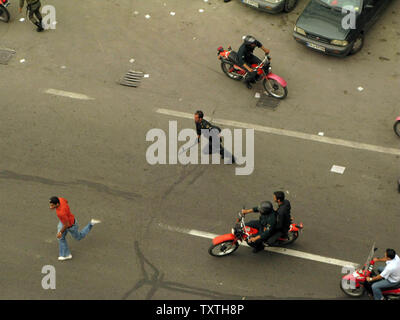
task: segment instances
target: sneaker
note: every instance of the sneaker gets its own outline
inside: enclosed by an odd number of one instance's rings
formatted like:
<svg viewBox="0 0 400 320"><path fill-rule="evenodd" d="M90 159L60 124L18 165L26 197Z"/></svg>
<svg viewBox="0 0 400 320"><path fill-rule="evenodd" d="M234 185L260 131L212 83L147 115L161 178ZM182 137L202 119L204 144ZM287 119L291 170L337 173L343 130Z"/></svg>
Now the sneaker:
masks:
<svg viewBox="0 0 400 320"><path fill-rule="evenodd" d="M72 255L71 254L65 257L62 256L58 257L58 260L61 261L72 259Z"/></svg>
<svg viewBox="0 0 400 320"><path fill-rule="evenodd" d="M90 224L93 225L100 223L102 222L100 220L92 219L91 218Z"/></svg>

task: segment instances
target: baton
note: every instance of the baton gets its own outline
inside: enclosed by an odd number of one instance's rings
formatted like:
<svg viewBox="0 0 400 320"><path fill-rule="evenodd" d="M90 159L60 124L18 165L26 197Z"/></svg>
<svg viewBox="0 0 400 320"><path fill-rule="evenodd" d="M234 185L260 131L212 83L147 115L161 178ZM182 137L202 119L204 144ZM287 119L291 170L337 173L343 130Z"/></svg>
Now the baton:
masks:
<svg viewBox="0 0 400 320"><path fill-rule="evenodd" d="M187 151L193 147L193 146L197 145L198 142L196 138L196 141L191 145L185 149L182 149L181 152L178 153L178 155L179 155Z"/></svg>

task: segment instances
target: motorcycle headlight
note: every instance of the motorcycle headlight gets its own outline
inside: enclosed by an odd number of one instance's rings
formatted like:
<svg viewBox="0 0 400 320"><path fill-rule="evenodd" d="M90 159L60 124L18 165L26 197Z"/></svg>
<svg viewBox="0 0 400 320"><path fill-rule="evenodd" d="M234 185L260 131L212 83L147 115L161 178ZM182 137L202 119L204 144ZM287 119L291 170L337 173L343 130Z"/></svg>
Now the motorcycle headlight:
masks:
<svg viewBox="0 0 400 320"><path fill-rule="evenodd" d="M305 35L306 35L306 33L303 29L296 26L294 27L294 31L300 34Z"/></svg>
<svg viewBox="0 0 400 320"><path fill-rule="evenodd" d="M331 43L333 45L342 46L346 46L348 45L348 41L344 40L332 40Z"/></svg>

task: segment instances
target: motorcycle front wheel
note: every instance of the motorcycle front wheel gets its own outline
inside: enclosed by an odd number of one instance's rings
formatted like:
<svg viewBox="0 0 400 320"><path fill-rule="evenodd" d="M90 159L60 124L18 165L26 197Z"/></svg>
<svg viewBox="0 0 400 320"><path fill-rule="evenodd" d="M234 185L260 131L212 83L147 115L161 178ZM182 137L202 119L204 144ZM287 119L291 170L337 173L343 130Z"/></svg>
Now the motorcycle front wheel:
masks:
<svg viewBox="0 0 400 320"><path fill-rule="evenodd" d="M363 286L359 286L358 288L353 289L349 288L347 289L343 287L343 283L341 278L340 285L340 287L343 292L347 295L351 297L360 297L364 295L365 289Z"/></svg>
<svg viewBox="0 0 400 320"><path fill-rule="evenodd" d="M400 137L400 121L396 121L393 128L394 128L394 133L395 131L396 135Z"/></svg>
<svg viewBox="0 0 400 320"><path fill-rule="evenodd" d="M0 7L0 21L6 22L7 23L9 21L10 17L10 15L8 11L5 7L1 6Z"/></svg>
<svg viewBox="0 0 400 320"><path fill-rule="evenodd" d="M236 69L235 69L233 64L232 64L228 62L224 61L222 62L221 63L221 68L224 73L231 79L239 81L240 80L243 78L243 75L239 74Z"/></svg>
<svg viewBox="0 0 400 320"><path fill-rule="evenodd" d="M217 257L222 257L231 254L238 249L239 245L238 242L235 242L231 240L230 240L214 245L210 246L209 250L208 251L210 255Z"/></svg>
<svg viewBox="0 0 400 320"><path fill-rule="evenodd" d="M283 99L287 96L288 92L287 87L284 87L275 80L273 79L264 79L263 84L264 88L269 94L275 98L279 99Z"/></svg>

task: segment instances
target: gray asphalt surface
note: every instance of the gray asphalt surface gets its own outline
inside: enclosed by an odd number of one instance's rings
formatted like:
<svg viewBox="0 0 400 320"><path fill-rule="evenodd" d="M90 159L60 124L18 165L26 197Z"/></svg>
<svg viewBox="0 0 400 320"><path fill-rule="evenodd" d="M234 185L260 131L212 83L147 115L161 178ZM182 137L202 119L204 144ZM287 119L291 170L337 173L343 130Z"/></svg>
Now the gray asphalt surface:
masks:
<svg viewBox="0 0 400 320"><path fill-rule="evenodd" d="M162 108L191 113L200 108L210 117L314 134L322 131L329 137L398 149L400 141L393 133L392 124L399 114L398 93L400 77L400 2L393 2L367 36L363 50L355 56L340 59L315 53L296 43L292 37L293 25L308 1L302 0L294 11L288 14L270 15L243 6L240 2L167 0L163 1L111 0L99 6L95 0L73 3L57 0L41 2L55 5L57 12L57 29L38 34L29 22L20 22L16 2L12 0L10 24L0 24L0 48L12 48L17 52L8 65L1 65L0 136L0 254L1 258L0 299L243 299L279 299L283 298L328 299L345 299L339 288L341 267L264 251L254 256L249 248L240 248L234 255L221 259L211 257L207 252L211 240L162 229L160 224L221 234L229 232L242 205L250 207L270 198L275 190L284 190L292 204L292 215L306 227L292 249L348 261L363 262L373 241L382 250L390 246L400 251L398 232L400 217L396 181L400 174L399 156L384 154L257 132L255 136L255 170L251 176L236 176L232 165L149 165L144 156L150 143L145 141L146 133L153 128L168 130L168 120L177 120L179 128L193 128L193 121L157 114L156 109ZM241 83L230 80L222 73L216 54L217 46L238 48L244 34L253 34L271 50L273 71L288 80L289 96L274 110L257 107L256 88L249 90ZM58 248L56 236L57 217L48 208L48 197L57 195L67 198L81 228L93 217L102 220L82 242L69 239L73 260L57 262ZM150 74L138 88L123 87L116 83L129 68ZM55 265L57 274L57 290L44 290L41 286L43 265ZM84 94L94 99L85 101L45 94L48 88ZM330 173L333 164L347 167L343 175Z"/></svg>

